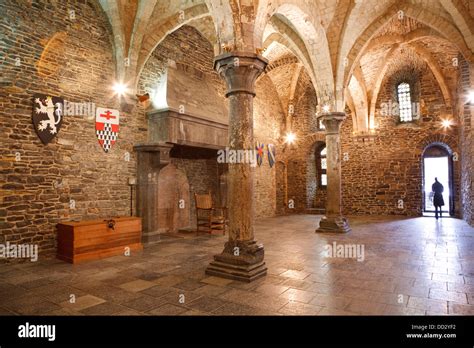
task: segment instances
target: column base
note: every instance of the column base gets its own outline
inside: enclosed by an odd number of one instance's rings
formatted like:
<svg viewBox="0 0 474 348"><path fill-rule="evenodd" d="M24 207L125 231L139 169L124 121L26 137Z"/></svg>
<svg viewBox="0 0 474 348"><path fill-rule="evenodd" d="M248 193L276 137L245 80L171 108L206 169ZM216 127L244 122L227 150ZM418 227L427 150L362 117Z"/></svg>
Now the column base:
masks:
<svg viewBox="0 0 474 348"><path fill-rule="evenodd" d="M216 276L224 278L246 282L251 282L264 276L267 274L267 270L264 260L264 250L263 245L255 243L257 241L229 241L225 243L224 251L220 254L214 256L214 259L207 268L205 272L208 275Z"/></svg>
<svg viewBox="0 0 474 348"><path fill-rule="evenodd" d="M318 233L346 233L351 231L351 229L346 218L341 216L337 216L339 217L323 217L320 221L319 228L315 231Z"/></svg>

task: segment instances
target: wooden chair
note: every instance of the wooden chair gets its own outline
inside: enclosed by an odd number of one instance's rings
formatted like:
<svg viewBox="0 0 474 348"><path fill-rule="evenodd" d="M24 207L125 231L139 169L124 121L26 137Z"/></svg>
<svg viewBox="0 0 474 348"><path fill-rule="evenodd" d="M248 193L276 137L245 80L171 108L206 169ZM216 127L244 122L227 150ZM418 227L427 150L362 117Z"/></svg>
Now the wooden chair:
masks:
<svg viewBox="0 0 474 348"><path fill-rule="evenodd" d="M222 230L225 236L226 222L226 207L216 207L213 205L211 192L204 194L194 194L195 198L196 211L197 227L196 233L199 234L199 230L202 226L206 227L209 233L212 233L213 230Z"/></svg>

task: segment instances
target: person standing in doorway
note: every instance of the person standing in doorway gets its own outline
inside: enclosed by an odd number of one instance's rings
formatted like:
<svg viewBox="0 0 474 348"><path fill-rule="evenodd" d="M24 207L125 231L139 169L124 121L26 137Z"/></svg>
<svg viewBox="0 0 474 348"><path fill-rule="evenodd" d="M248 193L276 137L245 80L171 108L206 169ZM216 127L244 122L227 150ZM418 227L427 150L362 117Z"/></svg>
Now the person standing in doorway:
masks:
<svg viewBox="0 0 474 348"><path fill-rule="evenodd" d="M439 182L437 178L435 178L435 182L432 186L432 191L434 192L433 203L435 207L435 215L437 220L438 218L438 209L439 211L439 216L442 217L442 206L444 206L444 201L442 193L443 193L444 189L443 185Z"/></svg>

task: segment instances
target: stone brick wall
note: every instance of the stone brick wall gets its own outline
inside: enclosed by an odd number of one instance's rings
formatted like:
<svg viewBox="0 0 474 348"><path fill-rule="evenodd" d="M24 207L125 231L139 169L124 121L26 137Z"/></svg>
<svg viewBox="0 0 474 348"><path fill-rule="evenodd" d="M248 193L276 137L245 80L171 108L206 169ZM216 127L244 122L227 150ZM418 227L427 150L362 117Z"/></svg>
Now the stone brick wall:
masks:
<svg viewBox="0 0 474 348"><path fill-rule="evenodd" d="M190 199L190 208L191 226L196 227L195 203L194 194L203 194L211 192L215 204L219 206L222 198L219 185L219 177L223 170L222 166L217 164L217 152L213 150L176 146L171 153L171 163L177 168L185 173L189 183ZM175 201L176 205L179 203Z"/></svg>
<svg viewBox="0 0 474 348"><path fill-rule="evenodd" d="M420 76L419 85L416 90L420 94L412 96L414 100L424 101L425 107L421 108L421 121L417 124L399 124L398 116L383 116L381 112L382 103L394 102L395 89L401 75L405 74L403 67L384 79L377 103L375 122L376 128L375 137L364 140L353 136L353 123L350 115L343 123L341 131L342 155L348 156L348 161L342 161L342 186L343 210L345 214L389 214L415 216L422 214L422 152L430 142L443 141L455 152L460 153L457 142L458 126L444 131L441 127L442 119L452 115L446 107L440 90L435 78L426 65L421 70L413 73ZM459 162L454 162L455 202L456 214L459 215L459 187L460 169ZM403 209L398 207L399 199L403 200Z"/></svg>
<svg viewBox="0 0 474 348"><path fill-rule="evenodd" d="M189 26L184 26L170 34L158 45L149 58L144 67L140 75L138 86L138 91L143 94L148 92L151 96L159 81L163 78L163 74L168 64L179 64L188 69L188 73L196 75L205 75L211 81L219 96L224 98L225 92L225 86L224 82L218 75L213 68L214 51L211 44L196 28ZM190 103L192 103L192 96L189 95Z"/></svg>
<svg viewBox="0 0 474 348"><path fill-rule="evenodd" d="M472 131L472 127L474 120L474 107L465 105L466 101L466 96L472 88L474 84L474 67L471 66L460 56L458 87L458 104L459 118L461 126L460 137L460 143L463 150L461 156L461 167L462 171L461 180L461 197L462 215L464 219L472 225L474 225L474 206L473 202L474 198L474 179L473 175L474 169L474 135Z"/></svg>
<svg viewBox="0 0 474 348"><path fill-rule="evenodd" d="M270 167L268 160L267 145L272 143L276 148L276 160L281 159L282 154L281 149L278 145L281 134L280 126L284 119L284 115L276 89L269 77L264 75L257 81L256 90L256 97L254 100L254 139L259 142L265 144L263 165L255 167L255 201L256 217L267 217L276 215L277 203L276 166Z"/></svg>
<svg viewBox="0 0 474 348"><path fill-rule="evenodd" d="M130 188L127 183L128 177L135 176L136 165L133 144L145 141L147 128L143 113L126 103L120 104L117 98L112 96L110 88L114 80L114 63L108 21L96 2L90 1L73 2L27 1L17 1L5 0L0 3L0 26L16 30L4 30L5 38L0 41L1 58L0 63L1 78L0 95L0 178L1 186L0 209L0 243L7 241L14 243L39 243L40 257L51 254L55 249L55 226L58 222L74 219L91 219L130 214ZM98 106L120 109L120 132L117 143L107 155L99 145L95 133L95 122L93 117L75 116L65 116L59 134L47 145L43 145L35 133L31 120L34 92L63 97L72 102L93 102Z"/></svg>
<svg viewBox="0 0 474 348"><path fill-rule="evenodd" d="M288 161L288 200L292 199L295 204L293 209L288 209L288 212L304 213L309 208L318 208L325 205L325 189L317 187L317 175L315 157L316 144L325 141L323 132L318 132L316 113L317 103L316 94L308 75L303 71L298 80L295 92L295 112L291 119L293 133L296 135L296 142L292 145L288 145L286 151L286 157Z"/></svg>

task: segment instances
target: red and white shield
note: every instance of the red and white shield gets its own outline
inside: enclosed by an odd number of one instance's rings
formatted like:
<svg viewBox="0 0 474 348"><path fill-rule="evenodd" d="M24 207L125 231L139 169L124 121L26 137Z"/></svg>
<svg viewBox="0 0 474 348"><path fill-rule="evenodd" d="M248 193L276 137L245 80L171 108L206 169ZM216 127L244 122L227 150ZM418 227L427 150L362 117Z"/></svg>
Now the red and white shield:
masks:
<svg viewBox="0 0 474 348"><path fill-rule="evenodd" d="M115 143L118 137L119 129L119 112L118 110L103 108L96 108L96 134L98 138L98 141L106 153L110 150L110 149Z"/></svg>

